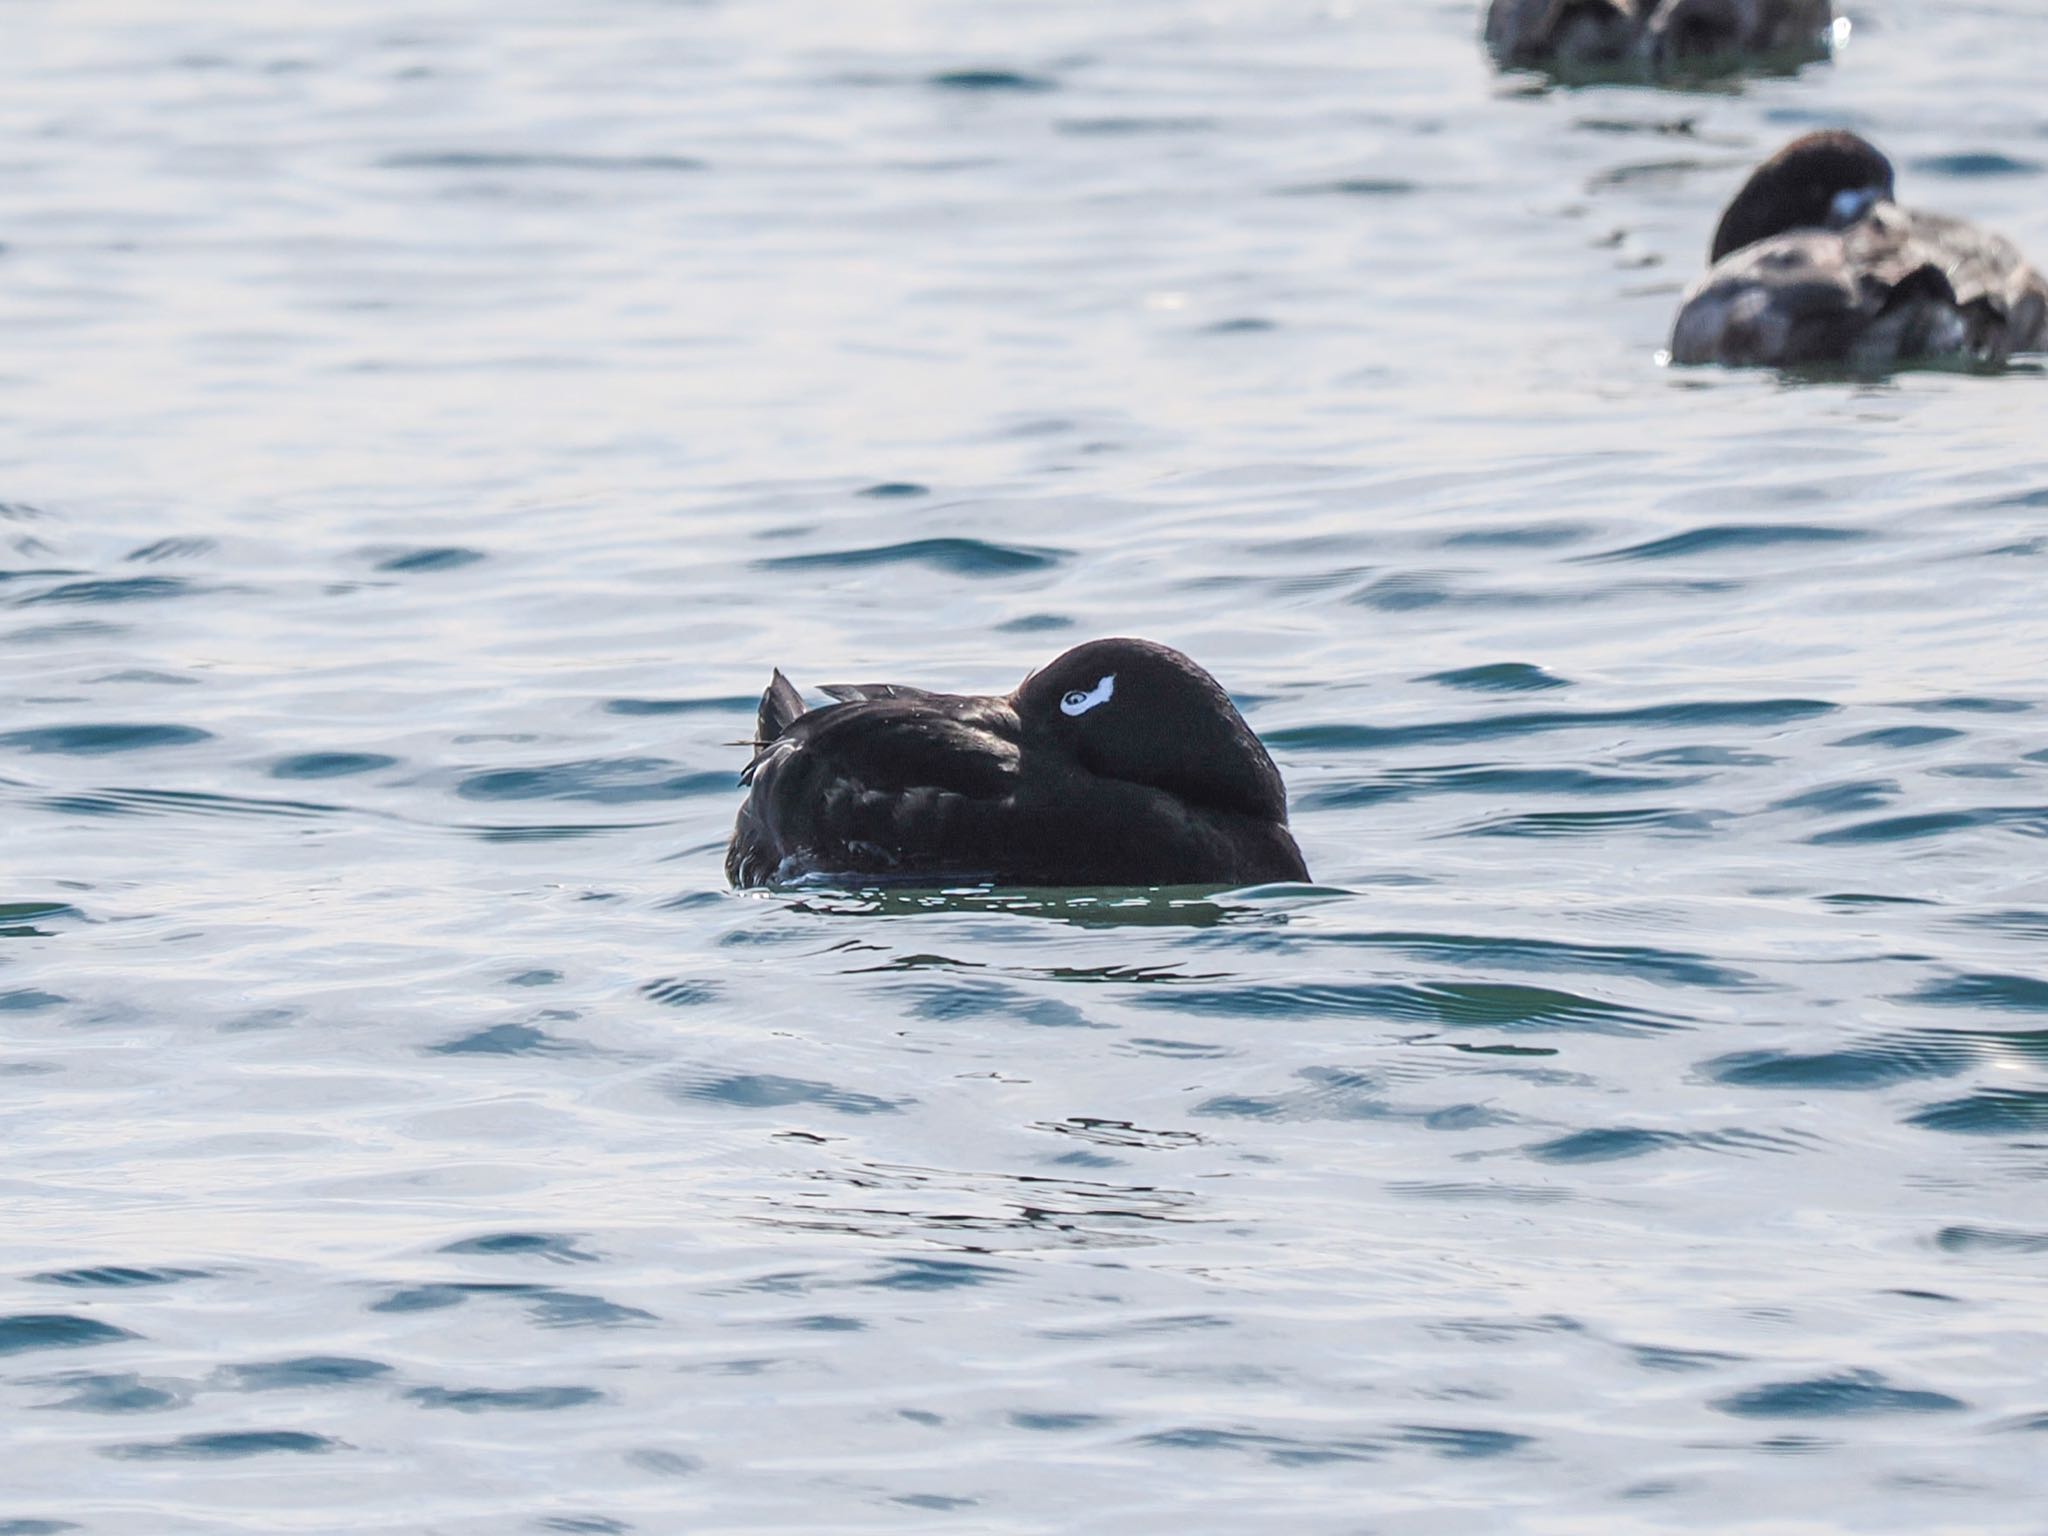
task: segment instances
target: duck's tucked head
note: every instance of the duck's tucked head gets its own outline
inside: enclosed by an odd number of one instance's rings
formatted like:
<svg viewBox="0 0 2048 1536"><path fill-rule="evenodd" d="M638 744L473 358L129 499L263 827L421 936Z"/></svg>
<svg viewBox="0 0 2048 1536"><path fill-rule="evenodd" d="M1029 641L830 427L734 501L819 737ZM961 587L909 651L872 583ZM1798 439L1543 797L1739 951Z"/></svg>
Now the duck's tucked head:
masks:
<svg viewBox="0 0 2048 1536"><path fill-rule="evenodd" d="M1807 134L1793 141L1758 167L1724 213L1714 239L1709 262L1764 239L1796 229L1841 229L1858 221L1876 204L1893 198L1894 171L1886 157L1860 136L1846 131L1832 130Z"/></svg>
<svg viewBox="0 0 2048 1536"><path fill-rule="evenodd" d="M1219 683L1184 654L1150 641L1118 638L1093 641L1072 649L1026 679L1011 699L1027 734L1051 741L1095 775L1150 786L1195 804L1285 823L1285 787L1273 762Z"/></svg>

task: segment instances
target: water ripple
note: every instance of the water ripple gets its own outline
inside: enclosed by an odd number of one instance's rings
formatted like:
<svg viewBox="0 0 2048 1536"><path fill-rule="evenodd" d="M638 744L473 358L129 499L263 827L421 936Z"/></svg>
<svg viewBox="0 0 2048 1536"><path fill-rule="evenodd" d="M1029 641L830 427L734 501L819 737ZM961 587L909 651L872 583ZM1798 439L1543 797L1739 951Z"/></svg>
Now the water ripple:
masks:
<svg viewBox="0 0 2048 1536"><path fill-rule="evenodd" d="M1590 562L1608 562L1662 560L1733 551L1744 552L1788 545L1829 545L1851 542L1869 537L1866 531L1848 528L1802 525L1718 525L1577 558Z"/></svg>
<svg viewBox="0 0 2048 1536"><path fill-rule="evenodd" d="M102 755L186 745L212 739L212 733L198 727L170 724L78 723L0 733L0 747L14 747L27 752L72 755Z"/></svg>
<svg viewBox="0 0 2048 1536"><path fill-rule="evenodd" d="M104 1454L116 1459L146 1461L219 1461L279 1454L305 1455L326 1453L347 1448L341 1441L320 1434L285 1430L192 1433L169 1441L121 1444L105 1447Z"/></svg>
<svg viewBox="0 0 2048 1536"><path fill-rule="evenodd" d="M1397 727L1332 724L1281 729L1264 737L1269 745L1285 750L1361 751L1421 745L1485 741L1559 731L1621 727L1654 729L1729 726L1773 727L1811 719L1834 712L1838 706L1814 700L1778 699L1749 701L1707 701L1612 710L1534 712L1426 722Z"/></svg>
<svg viewBox="0 0 2048 1536"><path fill-rule="evenodd" d="M881 566L917 565L948 574L971 577L993 577L1048 570L1071 557L1069 550L1002 544L971 538L951 537L922 539L890 545L819 553L773 557L755 562L754 569L765 572L858 569Z"/></svg>
<svg viewBox="0 0 2048 1536"><path fill-rule="evenodd" d="M1464 1027L1560 1029L1624 1035L1684 1028L1684 1020L1571 992L1512 983L1444 982L1422 984L1313 982L1292 985L1252 984L1223 988L1175 988L1159 996L1141 995L1132 999L1134 1006L1198 1015L1230 1017L1366 1017Z"/></svg>
<svg viewBox="0 0 2048 1536"><path fill-rule="evenodd" d="M1940 1392L1895 1387L1876 1370L1855 1369L1819 1377L1771 1383L1717 1399L1712 1406L1722 1412L1746 1418L1842 1418L1907 1413L1921 1414L1963 1411L1968 1405L1959 1399Z"/></svg>
<svg viewBox="0 0 2048 1536"><path fill-rule="evenodd" d="M0 1315L0 1356L43 1350L83 1348L138 1337L129 1331L95 1319L69 1314L31 1314Z"/></svg>

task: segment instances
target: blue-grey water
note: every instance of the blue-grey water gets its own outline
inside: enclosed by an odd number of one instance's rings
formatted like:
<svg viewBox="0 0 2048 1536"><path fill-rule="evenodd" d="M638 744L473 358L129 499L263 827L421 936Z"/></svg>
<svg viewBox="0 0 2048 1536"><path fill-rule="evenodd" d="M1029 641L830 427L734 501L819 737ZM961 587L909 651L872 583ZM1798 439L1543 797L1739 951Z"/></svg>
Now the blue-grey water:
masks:
<svg viewBox="0 0 2048 1536"><path fill-rule="evenodd" d="M2048 254L2048 14L2030 0L1869 0L1833 64L1692 94L1496 78L1477 46L1477 0L872 0L863 4L3 0L0 45L0 1532L1296 1533L1877 1532L2043 1536L2048 1505L2048 437L2038 372L1807 384L1659 367L1668 319L1743 168L1809 124L1849 123L1893 153L1905 200L1975 217ZM1179 644L1229 684L1284 769L1316 886L1214 896L730 894L719 869L754 697L778 663L803 685L881 678L999 691L1076 639L1110 632Z"/></svg>

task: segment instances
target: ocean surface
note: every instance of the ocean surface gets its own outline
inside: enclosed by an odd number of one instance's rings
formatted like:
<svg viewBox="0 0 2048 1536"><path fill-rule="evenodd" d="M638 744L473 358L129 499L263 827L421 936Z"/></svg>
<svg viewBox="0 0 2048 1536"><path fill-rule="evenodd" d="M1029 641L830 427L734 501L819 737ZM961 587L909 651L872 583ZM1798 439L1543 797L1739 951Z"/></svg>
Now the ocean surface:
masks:
<svg viewBox="0 0 2048 1536"><path fill-rule="evenodd" d="M2048 257L2048 12L2032 0L1867 0L1832 63L1684 92L1497 76L1480 50L1478 0L897 0L0 2L0 1533L972 1533L1399 1536L2048 1532L2048 380L2036 369L1808 382L1661 367L1668 322L1745 167L1812 124L1853 125L1893 154L1904 200L1977 218ZM1315 886L1230 892L732 893L720 872L754 700L770 674L1000 691L1078 639L1121 632L1182 646L1229 685L1283 768Z"/></svg>

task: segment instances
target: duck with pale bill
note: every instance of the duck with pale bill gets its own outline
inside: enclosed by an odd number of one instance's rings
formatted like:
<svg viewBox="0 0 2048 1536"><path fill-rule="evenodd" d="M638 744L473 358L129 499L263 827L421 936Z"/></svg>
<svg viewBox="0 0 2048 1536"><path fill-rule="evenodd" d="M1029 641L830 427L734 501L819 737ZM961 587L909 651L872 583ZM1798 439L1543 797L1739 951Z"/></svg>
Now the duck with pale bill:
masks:
<svg viewBox="0 0 2048 1536"><path fill-rule="evenodd" d="M1915 363L2001 364L2012 355L2048 346L2048 284L2007 239L1957 218L1902 208L1894 199L1894 167L1880 151L1855 133L1837 130L1804 134L1757 167L1725 211L1712 242L1709 271L1687 292L1674 326L1669 352L1674 363L1787 368L1836 366L1868 371Z"/></svg>

